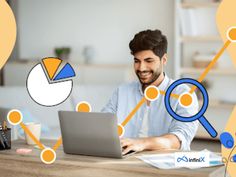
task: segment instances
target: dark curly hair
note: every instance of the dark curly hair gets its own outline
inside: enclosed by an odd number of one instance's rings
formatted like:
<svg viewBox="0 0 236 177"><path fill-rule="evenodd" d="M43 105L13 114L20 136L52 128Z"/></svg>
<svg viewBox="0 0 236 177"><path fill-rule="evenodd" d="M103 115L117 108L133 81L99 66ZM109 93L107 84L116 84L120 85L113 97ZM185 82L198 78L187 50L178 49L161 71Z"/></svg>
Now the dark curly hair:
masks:
<svg viewBox="0 0 236 177"><path fill-rule="evenodd" d="M132 55L133 55L138 52L145 50L152 50L154 53L156 55L161 58L162 58L165 53L167 53L167 49L168 43L166 36L162 34L163 33L159 30L144 30L146 31L142 31L136 34L132 40L130 41L129 46Z"/></svg>

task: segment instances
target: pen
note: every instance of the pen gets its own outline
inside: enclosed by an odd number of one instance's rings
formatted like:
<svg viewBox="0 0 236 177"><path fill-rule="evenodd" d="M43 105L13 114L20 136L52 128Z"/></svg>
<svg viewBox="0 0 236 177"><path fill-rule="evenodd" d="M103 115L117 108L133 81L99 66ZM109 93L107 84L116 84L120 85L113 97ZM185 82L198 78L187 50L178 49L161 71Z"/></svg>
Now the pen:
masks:
<svg viewBox="0 0 236 177"><path fill-rule="evenodd" d="M210 161L210 165L214 165L212 166L217 165L223 165L222 161L218 160L214 161Z"/></svg>
<svg viewBox="0 0 236 177"><path fill-rule="evenodd" d="M4 131L8 129L7 128L6 121L3 121L3 129Z"/></svg>

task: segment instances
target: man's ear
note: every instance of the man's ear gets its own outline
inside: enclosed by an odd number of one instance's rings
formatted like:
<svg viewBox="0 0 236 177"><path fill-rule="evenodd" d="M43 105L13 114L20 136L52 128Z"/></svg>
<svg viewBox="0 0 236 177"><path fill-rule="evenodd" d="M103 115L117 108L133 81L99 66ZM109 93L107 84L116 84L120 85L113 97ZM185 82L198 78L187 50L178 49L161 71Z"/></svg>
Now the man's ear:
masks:
<svg viewBox="0 0 236 177"><path fill-rule="evenodd" d="M166 53L165 53L162 58L163 65L166 65L168 60L168 57Z"/></svg>

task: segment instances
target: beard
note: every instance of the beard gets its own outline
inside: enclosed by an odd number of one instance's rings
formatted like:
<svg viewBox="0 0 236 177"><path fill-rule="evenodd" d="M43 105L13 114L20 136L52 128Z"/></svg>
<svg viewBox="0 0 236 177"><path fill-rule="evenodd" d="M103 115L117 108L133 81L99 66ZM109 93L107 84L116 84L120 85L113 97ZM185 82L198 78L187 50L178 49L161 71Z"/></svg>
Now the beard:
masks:
<svg viewBox="0 0 236 177"><path fill-rule="evenodd" d="M139 80L143 87L149 86L150 85L158 79L162 72L162 71L157 70L155 71L152 70L148 71L136 71L136 74Z"/></svg>

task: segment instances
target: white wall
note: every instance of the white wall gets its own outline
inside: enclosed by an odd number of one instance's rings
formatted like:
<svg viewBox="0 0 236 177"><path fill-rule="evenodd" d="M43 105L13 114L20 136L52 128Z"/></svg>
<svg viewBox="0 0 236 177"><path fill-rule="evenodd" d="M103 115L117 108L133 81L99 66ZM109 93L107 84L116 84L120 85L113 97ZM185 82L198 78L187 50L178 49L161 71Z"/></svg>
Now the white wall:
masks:
<svg viewBox="0 0 236 177"><path fill-rule="evenodd" d="M62 46L67 45L72 47L71 60L83 62L82 53L83 47L87 45L93 45L96 51L95 63L128 63L133 61L128 46L129 41L133 38L134 34L140 31L148 28L153 29L159 28L166 34L169 40L169 55L168 74L172 75L173 56L174 30L174 0L19 0L18 5L17 17L19 40L19 57L25 59L39 59L48 56L53 56L53 48L57 46Z"/></svg>

